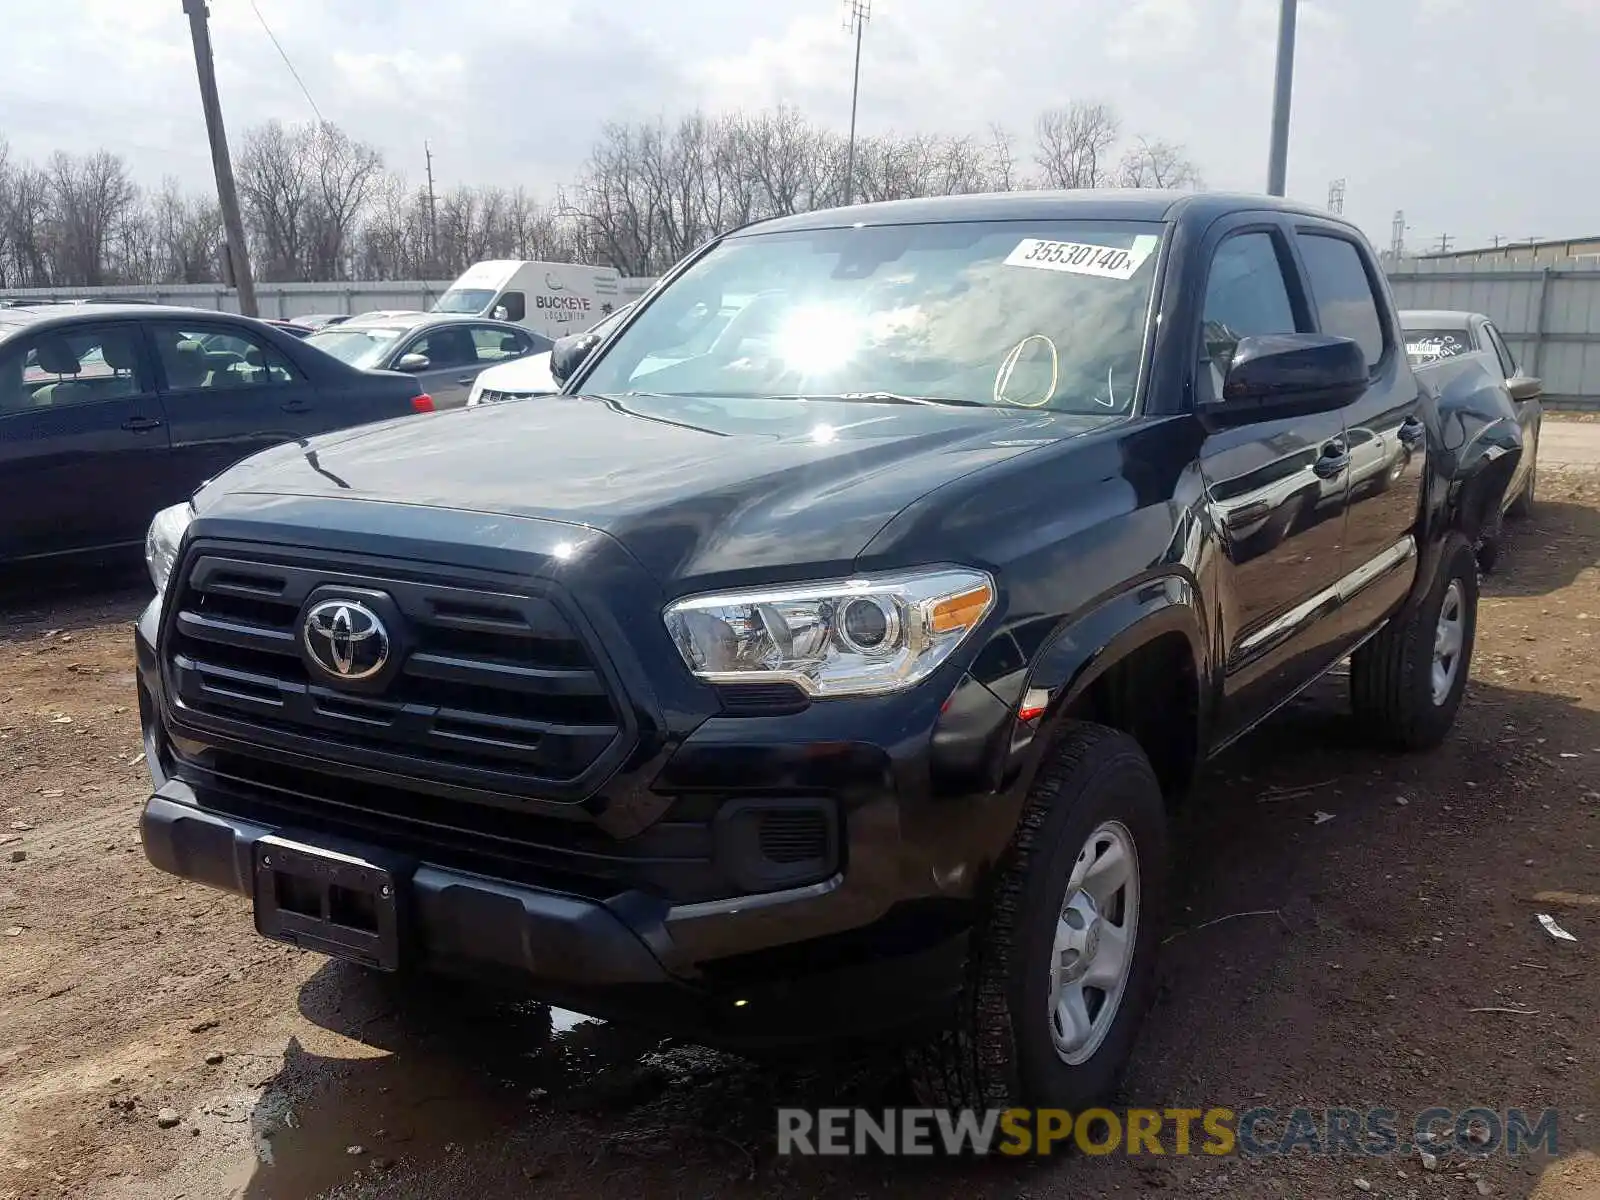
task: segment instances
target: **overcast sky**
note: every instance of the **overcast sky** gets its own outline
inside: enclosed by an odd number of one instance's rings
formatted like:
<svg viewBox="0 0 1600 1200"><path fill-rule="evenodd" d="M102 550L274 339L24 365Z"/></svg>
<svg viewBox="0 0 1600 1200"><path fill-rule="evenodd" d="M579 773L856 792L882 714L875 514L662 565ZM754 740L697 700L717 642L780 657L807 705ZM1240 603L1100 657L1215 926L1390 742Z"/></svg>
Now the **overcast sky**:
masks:
<svg viewBox="0 0 1600 1200"><path fill-rule="evenodd" d="M851 59L841 0L254 0L326 118L381 149L390 165L420 181L424 139L431 140L439 184L525 184L544 194L574 177L601 122L787 102L842 130L848 126ZM1405 210L1410 247L1449 233L1456 248L1506 238L1600 235L1600 0L1303 0L1289 168L1289 194L1321 205L1333 178L1346 179L1346 212L1386 247L1395 209ZM874 0L862 66L861 131L980 131L1000 121L1024 140L1039 109L1071 99L1105 100L1120 110L1127 131L1183 142L1213 189L1264 188L1278 0ZM15 159L105 147L127 155L140 181L156 185L164 174L211 186L203 122L181 0L3 0L5 41L0 79L0 130ZM268 118L308 120L313 112L247 0L210 0L224 115L234 136Z"/></svg>

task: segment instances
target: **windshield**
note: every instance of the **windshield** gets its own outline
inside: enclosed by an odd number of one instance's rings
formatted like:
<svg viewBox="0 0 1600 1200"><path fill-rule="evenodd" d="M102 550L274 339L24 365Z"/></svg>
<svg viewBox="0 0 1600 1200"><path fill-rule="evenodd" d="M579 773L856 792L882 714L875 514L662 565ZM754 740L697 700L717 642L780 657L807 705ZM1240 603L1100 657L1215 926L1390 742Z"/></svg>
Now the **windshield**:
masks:
<svg viewBox="0 0 1600 1200"><path fill-rule="evenodd" d="M450 288L434 305L433 311L437 313L450 313L476 315L482 313L497 295L496 291L489 289L472 289Z"/></svg>
<svg viewBox="0 0 1600 1200"><path fill-rule="evenodd" d="M1081 412L1128 411L1137 385L1162 224L1138 222L1053 221L944 223L747 235L728 239L697 262L638 315L583 381L583 392L740 397L829 396L868 401L919 399L989 406Z"/></svg>
<svg viewBox="0 0 1600 1200"><path fill-rule="evenodd" d="M304 339L305 344L314 346L357 368L368 369L376 367L400 338L407 333L407 329L387 328L351 328L347 326L337 326L311 334Z"/></svg>
<svg viewBox="0 0 1600 1200"><path fill-rule="evenodd" d="M1465 330L1405 329L1405 337L1407 353L1412 367L1472 352L1469 334Z"/></svg>

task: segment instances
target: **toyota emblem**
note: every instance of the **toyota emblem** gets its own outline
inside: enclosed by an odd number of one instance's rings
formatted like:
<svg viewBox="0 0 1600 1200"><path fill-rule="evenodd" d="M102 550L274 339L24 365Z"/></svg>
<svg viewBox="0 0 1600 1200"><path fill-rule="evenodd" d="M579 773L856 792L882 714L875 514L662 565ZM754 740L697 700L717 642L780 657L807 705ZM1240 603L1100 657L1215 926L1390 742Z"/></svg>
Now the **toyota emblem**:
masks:
<svg viewBox="0 0 1600 1200"><path fill-rule="evenodd" d="M354 681L369 679L383 670L390 657L390 641L388 632L378 616L365 605L353 600L331 599L316 604L305 615L302 630L302 640L311 661L335 679Z"/></svg>

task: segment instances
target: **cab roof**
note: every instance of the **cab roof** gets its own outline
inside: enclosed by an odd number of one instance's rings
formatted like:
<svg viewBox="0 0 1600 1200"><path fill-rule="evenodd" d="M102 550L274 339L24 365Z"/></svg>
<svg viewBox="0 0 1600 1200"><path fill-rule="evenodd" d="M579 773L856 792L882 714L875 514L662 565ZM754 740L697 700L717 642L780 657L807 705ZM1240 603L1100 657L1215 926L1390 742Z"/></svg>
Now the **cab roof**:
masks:
<svg viewBox="0 0 1600 1200"><path fill-rule="evenodd" d="M845 227L857 224L872 226L973 221L1094 220L1169 222L1183 220L1205 225L1218 217L1241 211L1277 211L1344 223L1326 212L1304 204L1265 195L1225 193L1197 193L1152 189L1088 189L1080 190L1036 190L944 196L877 202L815 211L770 219L743 228L729 236Z"/></svg>

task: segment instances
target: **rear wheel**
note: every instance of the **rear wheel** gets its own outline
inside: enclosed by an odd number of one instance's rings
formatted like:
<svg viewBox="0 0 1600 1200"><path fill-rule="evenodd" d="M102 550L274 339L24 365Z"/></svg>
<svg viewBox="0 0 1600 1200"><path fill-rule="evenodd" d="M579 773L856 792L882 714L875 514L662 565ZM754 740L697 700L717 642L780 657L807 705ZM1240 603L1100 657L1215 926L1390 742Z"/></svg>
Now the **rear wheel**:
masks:
<svg viewBox="0 0 1600 1200"><path fill-rule="evenodd" d="M1152 992L1165 889L1166 828L1162 792L1147 758L1133 738L1104 726L1074 723L1061 732L1040 774L997 878L984 922L974 933L967 981L952 1028L909 1054L913 1080L923 1103L947 1107L1084 1107L1108 1093L1128 1058Z"/></svg>
<svg viewBox="0 0 1600 1200"><path fill-rule="evenodd" d="M1460 533L1452 533L1446 545L1438 576L1429 595L1408 614L1396 618L1352 655L1350 672L1352 705L1358 722L1379 742L1401 750L1423 750L1439 744L1451 729L1466 687L1474 642L1478 591L1478 565L1473 546Z"/></svg>

